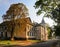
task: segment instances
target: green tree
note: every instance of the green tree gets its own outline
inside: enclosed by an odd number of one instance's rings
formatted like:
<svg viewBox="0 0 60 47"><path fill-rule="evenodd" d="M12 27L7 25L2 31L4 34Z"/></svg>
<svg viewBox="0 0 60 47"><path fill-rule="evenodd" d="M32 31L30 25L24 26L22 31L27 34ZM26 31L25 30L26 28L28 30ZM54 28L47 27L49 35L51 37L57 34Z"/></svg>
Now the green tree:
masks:
<svg viewBox="0 0 60 47"><path fill-rule="evenodd" d="M29 14L28 14L28 10L27 7L23 3L13 4L10 7L7 11L5 15L3 15L3 19L5 23L6 21L11 21L9 22L10 24L6 24L11 33L11 40L13 40L14 39L14 30L15 30L15 25L17 25L17 23L19 21L20 18L24 18L27 17ZM9 26L11 26L9 27ZM10 27L12 27L10 28ZM18 20L18 21L17 21Z"/></svg>
<svg viewBox="0 0 60 47"><path fill-rule="evenodd" d="M52 11L52 15L54 15L50 17L58 24L54 26L54 30L56 34L54 35L59 36L60 36L60 32L59 34L60 28L60 4L56 6L58 6L58 7Z"/></svg>
<svg viewBox="0 0 60 47"><path fill-rule="evenodd" d="M58 0L37 0L34 7L37 9L38 9L37 15L38 14L39 15L44 11L46 14L47 15L49 16L49 13L56 8L58 7L56 6L60 3L59 2Z"/></svg>
<svg viewBox="0 0 60 47"><path fill-rule="evenodd" d="M60 32L59 34L60 28L60 0L37 0L34 7L37 9L38 9L37 14L39 15L44 12L45 12L45 15L43 16L49 17L54 20L57 24L58 25L54 26L54 30L57 36L58 34L60 37Z"/></svg>
<svg viewBox="0 0 60 47"><path fill-rule="evenodd" d="M48 33L48 38L51 39L53 31L51 27L47 27Z"/></svg>

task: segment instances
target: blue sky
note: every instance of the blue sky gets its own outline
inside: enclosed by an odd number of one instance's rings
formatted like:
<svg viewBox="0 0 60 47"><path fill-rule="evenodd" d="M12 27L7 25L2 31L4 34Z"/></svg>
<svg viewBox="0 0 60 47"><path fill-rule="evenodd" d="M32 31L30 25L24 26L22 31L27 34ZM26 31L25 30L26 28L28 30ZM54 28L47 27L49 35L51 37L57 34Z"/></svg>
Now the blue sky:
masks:
<svg viewBox="0 0 60 47"><path fill-rule="evenodd" d="M6 13L6 12L10 6L11 4L16 3L14 4L18 3L22 3L26 5L29 10L29 17L31 18L32 22L34 21L40 23L44 14L42 14L39 16L36 15L36 9L33 7L36 1L37 0L0 0L0 23L3 21L2 16L2 15ZM49 24L51 27L53 24L53 20L52 20L49 18L44 18L45 22Z"/></svg>

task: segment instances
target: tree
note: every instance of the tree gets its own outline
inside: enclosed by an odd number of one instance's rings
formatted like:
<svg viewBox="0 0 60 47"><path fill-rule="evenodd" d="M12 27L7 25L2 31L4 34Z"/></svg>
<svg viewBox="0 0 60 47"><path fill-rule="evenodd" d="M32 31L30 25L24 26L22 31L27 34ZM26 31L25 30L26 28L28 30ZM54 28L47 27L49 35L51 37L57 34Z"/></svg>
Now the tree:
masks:
<svg viewBox="0 0 60 47"><path fill-rule="evenodd" d="M34 7L39 9L37 13L38 14L40 14L41 11L48 12L52 12L50 11L56 8L58 4L58 0L40 0L36 1L36 2Z"/></svg>
<svg viewBox="0 0 60 47"><path fill-rule="evenodd" d="M60 27L59 28L60 24L60 15L59 17L60 13L60 0L37 0L34 7L37 9L38 9L37 15L38 14L39 15L44 12L45 12L45 15L43 16L49 17L54 20L57 24L57 25L53 27L55 27L54 30L56 34L57 35L58 35L60 30L59 31ZM59 36L60 36L60 35L59 34Z"/></svg>
<svg viewBox="0 0 60 47"><path fill-rule="evenodd" d="M18 23L16 22L17 18L19 20L20 18L24 18L27 17L29 14L28 14L28 10L27 7L23 3L13 4L10 7L7 11L5 15L3 15L3 19L5 23L6 21L10 21L10 24L7 25L8 29L10 29L11 32L11 40L13 40L14 39L14 30L15 30L15 26ZM9 27L9 26L11 26ZM10 28L11 27L11 28Z"/></svg>
<svg viewBox="0 0 60 47"><path fill-rule="evenodd" d="M29 15L28 12L28 10L26 6L22 3L17 3L19 4L12 4L8 10L7 9L6 15L3 15L3 19L5 20L9 19L8 20L18 19L19 18L25 17ZM14 15L14 16L13 17L13 15Z"/></svg>
<svg viewBox="0 0 60 47"><path fill-rule="evenodd" d="M49 16L49 13L56 8L58 7L56 6L60 3L59 2L58 0L40 0L36 1L34 8L35 6L36 10L37 8L38 10L37 14L39 15L44 11L46 14L47 15Z"/></svg>
<svg viewBox="0 0 60 47"><path fill-rule="evenodd" d="M54 33L53 29L54 28L48 27L47 26L48 34L48 38L51 39L52 35L53 31ZM55 35L56 34L54 34L54 35Z"/></svg>
<svg viewBox="0 0 60 47"><path fill-rule="evenodd" d="M60 28L60 4L56 6L59 6L51 12L53 16L51 18L58 24L54 26L54 30L56 34L56 36L60 36L60 32L59 34Z"/></svg>

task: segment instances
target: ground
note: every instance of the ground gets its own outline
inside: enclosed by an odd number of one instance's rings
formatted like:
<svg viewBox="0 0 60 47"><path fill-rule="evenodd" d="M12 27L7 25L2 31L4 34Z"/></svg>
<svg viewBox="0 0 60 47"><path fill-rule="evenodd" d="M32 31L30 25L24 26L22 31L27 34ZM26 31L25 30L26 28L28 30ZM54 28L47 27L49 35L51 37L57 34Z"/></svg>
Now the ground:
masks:
<svg viewBox="0 0 60 47"><path fill-rule="evenodd" d="M60 40L50 40L45 42L34 44L36 45L32 45L29 47L60 47ZM28 46L27 45L27 47L28 47Z"/></svg>
<svg viewBox="0 0 60 47"><path fill-rule="evenodd" d="M4 45L2 46L14 45L25 46L31 45L36 43L40 41L38 40L16 40L12 41L7 40L3 41L0 41L0 46Z"/></svg>
<svg viewBox="0 0 60 47"><path fill-rule="evenodd" d="M39 42L34 40L32 41L33 40L30 40L26 41L1 41L0 43L0 47L60 47L60 40L51 40L44 42Z"/></svg>

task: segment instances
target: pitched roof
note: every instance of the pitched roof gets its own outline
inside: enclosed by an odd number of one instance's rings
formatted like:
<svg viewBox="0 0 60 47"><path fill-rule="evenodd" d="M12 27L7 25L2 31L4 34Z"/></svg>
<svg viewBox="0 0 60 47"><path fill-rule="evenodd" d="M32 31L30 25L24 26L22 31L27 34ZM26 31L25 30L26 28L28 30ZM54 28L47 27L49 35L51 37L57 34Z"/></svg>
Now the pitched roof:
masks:
<svg viewBox="0 0 60 47"><path fill-rule="evenodd" d="M45 24L44 17L41 22L41 24Z"/></svg>

